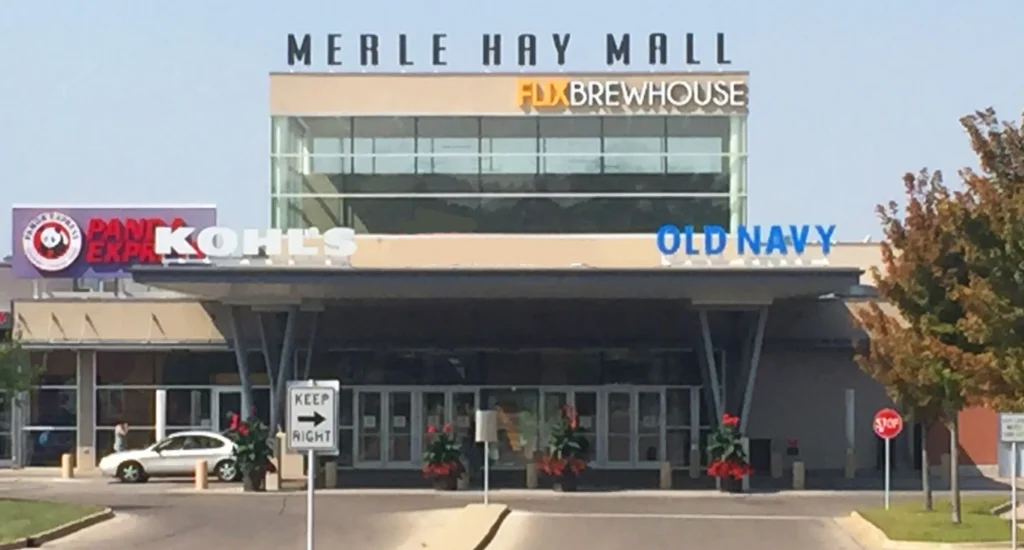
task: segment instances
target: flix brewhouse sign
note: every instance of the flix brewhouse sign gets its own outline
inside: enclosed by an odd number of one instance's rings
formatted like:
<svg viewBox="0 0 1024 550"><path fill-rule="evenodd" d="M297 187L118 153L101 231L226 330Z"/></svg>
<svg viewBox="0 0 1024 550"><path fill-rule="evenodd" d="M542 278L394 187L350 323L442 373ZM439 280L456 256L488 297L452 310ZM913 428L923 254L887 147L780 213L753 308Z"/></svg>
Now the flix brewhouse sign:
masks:
<svg viewBox="0 0 1024 550"><path fill-rule="evenodd" d="M689 225L681 227L671 224L665 224L656 233L657 248L662 255L669 256L679 254L694 256L715 256L725 254L731 239L734 243L736 254L740 256L777 256L802 255L810 244L820 245L821 255L829 255L836 225L739 225L732 240L723 226L711 225L700 227Z"/></svg>

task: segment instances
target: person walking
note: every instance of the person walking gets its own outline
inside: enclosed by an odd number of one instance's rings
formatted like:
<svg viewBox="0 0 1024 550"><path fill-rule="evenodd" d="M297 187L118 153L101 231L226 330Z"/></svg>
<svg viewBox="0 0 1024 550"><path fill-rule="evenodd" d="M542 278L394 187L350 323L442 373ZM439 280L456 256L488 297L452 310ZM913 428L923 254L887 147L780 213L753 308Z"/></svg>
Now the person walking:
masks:
<svg viewBox="0 0 1024 550"><path fill-rule="evenodd" d="M122 452L126 450L126 440L129 429L128 422L120 422L114 426L114 452Z"/></svg>

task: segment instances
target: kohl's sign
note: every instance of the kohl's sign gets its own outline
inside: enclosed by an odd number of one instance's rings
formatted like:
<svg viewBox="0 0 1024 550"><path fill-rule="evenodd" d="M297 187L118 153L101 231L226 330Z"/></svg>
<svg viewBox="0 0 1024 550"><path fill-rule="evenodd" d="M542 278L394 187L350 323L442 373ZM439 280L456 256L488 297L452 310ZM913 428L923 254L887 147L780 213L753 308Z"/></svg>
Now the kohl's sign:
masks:
<svg viewBox="0 0 1024 550"><path fill-rule="evenodd" d="M731 239L726 229L718 225L708 225L701 227L688 225L681 228L672 224L665 224L656 233L656 243L659 251L666 256L675 254L715 256L725 254L730 240L734 241L736 255L771 256L802 255L809 244L820 244L821 255L829 255L836 225L740 225Z"/></svg>
<svg viewBox="0 0 1024 550"><path fill-rule="evenodd" d="M192 227L159 227L155 229L154 242L154 252L164 256L224 258L229 257L266 255L270 256L281 255L287 244L287 256L311 256L350 257L356 250L353 229L338 227L328 229L322 233L317 229L246 229L239 231L225 227L214 226L198 230Z"/></svg>

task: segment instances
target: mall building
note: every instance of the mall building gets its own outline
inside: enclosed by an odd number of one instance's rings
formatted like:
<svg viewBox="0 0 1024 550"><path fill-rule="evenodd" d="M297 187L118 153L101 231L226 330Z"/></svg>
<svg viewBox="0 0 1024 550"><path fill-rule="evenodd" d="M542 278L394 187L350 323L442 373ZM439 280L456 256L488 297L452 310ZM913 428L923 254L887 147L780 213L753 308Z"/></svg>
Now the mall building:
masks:
<svg viewBox="0 0 1024 550"><path fill-rule="evenodd" d="M62 453L74 453L78 469L89 470L112 448L112 426L121 420L131 424L129 445L141 445L180 429L223 429L225 416L253 404L267 421L280 421L274 397L289 379L338 379L342 384L339 469L349 471L418 470L429 426L451 423L460 438L468 438L474 409L498 410L501 438L494 457L497 470L521 470L545 444L547 426L564 404L575 406L592 445L590 468L599 472L656 470L665 461L681 472L705 464L702 441L724 412L741 415L756 469L766 473L771 454L795 442L809 470L843 470L850 455L857 469L875 469L880 461L871 417L888 402L882 389L856 367L851 350L862 336L851 322L851 310L870 297L868 268L880 261L877 244L795 243L790 233L782 250L738 253L734 239L713 254L698 237L673 255L660 252L654 235L662 225L721 228L734 235L748 226L747 73L703 74L419 74L272 74L270 78L270 213L274 228L354 228L357 251L343 261L284 253L230 259L162 258L153 251L155 225L215 226L216 209L200 205L87 206L53 205L15 207L11 273L32 283L13 303L11 326L44 370L38 390L0 415L0 461L20 465L54 465ZM965 461L990 465L995 450L987 430L964 430ZM912 461L912 429L896 454ZM566 91L599 89L585 98Z"/></svg>

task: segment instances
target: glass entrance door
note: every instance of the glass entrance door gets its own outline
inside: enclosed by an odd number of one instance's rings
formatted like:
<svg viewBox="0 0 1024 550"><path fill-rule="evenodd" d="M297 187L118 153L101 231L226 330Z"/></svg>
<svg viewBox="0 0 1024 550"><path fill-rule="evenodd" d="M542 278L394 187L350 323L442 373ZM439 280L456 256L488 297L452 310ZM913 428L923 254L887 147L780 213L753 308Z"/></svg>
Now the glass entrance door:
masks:
<svg viewBox="0 0 1024 550"><path fill-rule="evenodd" d="M212 401L212 408L214 412L212 423L213 430L219 432L224 431L228 429L231 415L238 414L242 417L246 416L241 409L242 405L242 393L240 388L219 388L214 390Z"/></svg>
<svg viewBox="0 0 1024 550"><path fill-rule="evenodd" d="M356 406L358 413L356 420L357 431L356 442L357 446L355 466L362 468L414 468L420 461L418 454L422 438L421 428L423 424L421 412L417 406L421 394L407 389L387 389L359 388L356 392Z"/></svg>
<svg viewBox="0 0 1024 550"><path fill-rule="evenodd" d="M626 387L605 390L599 397L598 409L604 413L600 418L602 426L599 430L598 462L610 468L656 468L665 458L665 407L664 390L660 388Z"/></svg>

